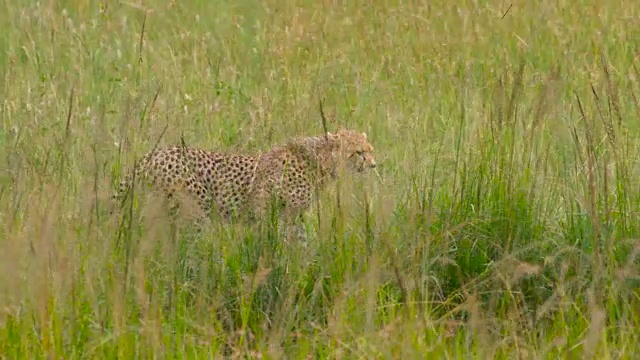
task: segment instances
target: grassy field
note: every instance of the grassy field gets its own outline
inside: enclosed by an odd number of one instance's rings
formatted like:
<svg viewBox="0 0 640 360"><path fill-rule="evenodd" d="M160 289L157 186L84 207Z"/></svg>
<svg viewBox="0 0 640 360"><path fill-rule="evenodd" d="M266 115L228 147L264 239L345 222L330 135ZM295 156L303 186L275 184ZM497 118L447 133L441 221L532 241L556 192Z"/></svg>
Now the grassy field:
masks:
<svg viewBox="0 0 640 360"><path fill-rule="evenodd" d="M0 130L0 358L14 359L163 358L400 358L634 358L640 350L640 222L639 141L640 129L640 4L629 1L434 1L428 2L196 1L105 2L72 0L4 2L0 5L1 123ZM110 197L116 182L144 152L160 145L180 143L210 149L254 153L297 135L322 133L318 104L324 98L330 131L344 126L365 131L375 147L380 179L370 174L345 177L322 193L321 206L308 212L306 241L285 241L277 231L216 222L200 236L164 223L154 202L141 197L132 212L110 214Z"/></svg>

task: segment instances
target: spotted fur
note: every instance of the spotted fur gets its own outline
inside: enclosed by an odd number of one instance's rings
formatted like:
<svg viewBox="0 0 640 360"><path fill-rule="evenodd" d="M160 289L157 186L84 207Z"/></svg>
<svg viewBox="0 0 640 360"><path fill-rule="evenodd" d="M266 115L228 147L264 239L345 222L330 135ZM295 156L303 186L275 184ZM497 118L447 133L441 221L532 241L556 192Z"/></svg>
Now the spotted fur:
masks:
<svg viewBox="0 0 640 360"><path fill-rule="evenodd" d="M168 198L174 198L178 193L187 195L196 201L202 216L208 216L213 209L226 218L236 215L245 215L251 218L261 218L265 216L270 204L278 204L283 216L296 216L310 207L316 189L321 189L336 176L341 167L360 172L376 166L372 146L367 140L366 134L352 130L340 130L323 136L301 137L295 138L266 152L254 156L207 151L191 147L175 146L159 149L144 156L134 171L134 178L144 180L154 188L162 190ZM120 182L116 198L122 199L131 187L132 177L128 176Z"/></svg>

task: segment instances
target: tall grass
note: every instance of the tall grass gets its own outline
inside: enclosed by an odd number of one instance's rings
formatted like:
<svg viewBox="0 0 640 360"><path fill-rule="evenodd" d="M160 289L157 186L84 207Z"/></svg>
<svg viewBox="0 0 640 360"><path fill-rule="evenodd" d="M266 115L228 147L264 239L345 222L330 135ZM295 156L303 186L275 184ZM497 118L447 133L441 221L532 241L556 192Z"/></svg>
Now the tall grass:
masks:
<svg viewBox="0 0 640 360"><path fill-rule="evenodd" d="M637 52L640 6L626 1L532 2L447 1L399 3L265 1L102 3L95 1L4 2L0 8L2 70L0 220L0 356L4 358L202 358L236 356L279 358L417 358L428 357L511 358L633 358L638 353L640 196L638 156L640 76ZM171 226L157 200L136 191L133 206L111 213L113 186L141 155L155 146L181 142L208 149L255 153L295 135L321 133L318 99L325 99L330 129L346 127L364 130L375 147L381 177L348 174L324 191L305 219L306 235L296 241L264 223L251 226L216 221L200 235L183 226Z"/></svg>

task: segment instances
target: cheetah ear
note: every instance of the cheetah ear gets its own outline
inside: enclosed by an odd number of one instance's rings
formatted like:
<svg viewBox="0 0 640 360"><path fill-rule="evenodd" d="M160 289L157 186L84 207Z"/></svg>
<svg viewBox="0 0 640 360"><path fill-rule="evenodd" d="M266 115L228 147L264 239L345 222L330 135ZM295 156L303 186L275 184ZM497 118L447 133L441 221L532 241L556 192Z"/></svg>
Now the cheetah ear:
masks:
<svg viewBox="0 0 640 360"><path fill-rule="evenodd" d="M367 135L364 131L362 134L362 135L365 140L367 139Z"/></svg>

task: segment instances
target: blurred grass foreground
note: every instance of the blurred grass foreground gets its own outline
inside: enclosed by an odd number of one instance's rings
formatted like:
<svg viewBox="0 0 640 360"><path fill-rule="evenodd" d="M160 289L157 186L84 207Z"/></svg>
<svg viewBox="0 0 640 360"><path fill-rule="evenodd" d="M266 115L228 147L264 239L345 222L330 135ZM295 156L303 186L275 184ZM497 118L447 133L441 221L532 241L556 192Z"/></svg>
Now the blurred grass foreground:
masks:
<svg viewBox="0 0 640 360"><path fill-rule="evenodd" d="M0 358L13 359L160 358L435 358L620 359L637 357L640 350L639 260L640 240L640 138L640 2L615 0L370 2L308 1L146 1L118 2L41 0L0 4L1 83L0 170ZM256 153L293 136L319 134L322 130L317 100L324 99L330 130L347 127L365 131L375 147L380 176L347 176L326 190L305 219L305 241L288 241L270 228L216 223L199 235L163 220L156 205L140 195L130 212L109 212L114 184L142 154L156 146L181 142L211 150Z"/></svg>

